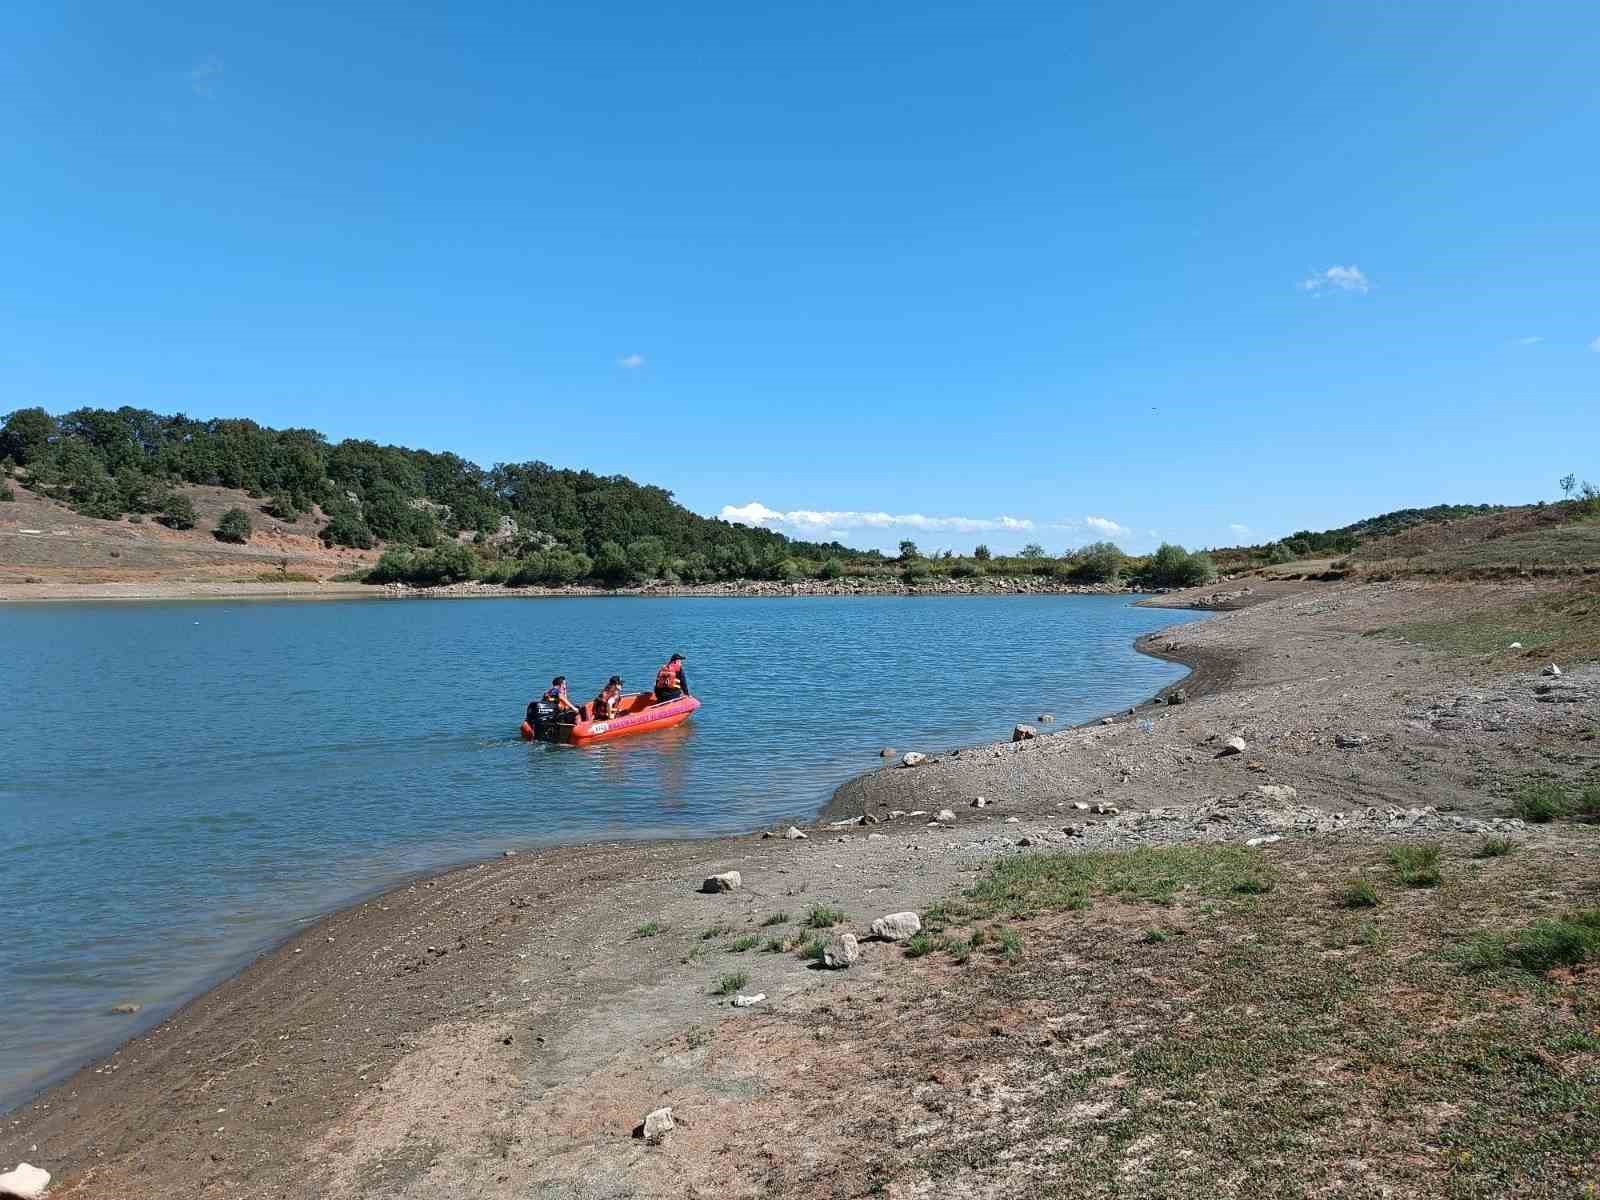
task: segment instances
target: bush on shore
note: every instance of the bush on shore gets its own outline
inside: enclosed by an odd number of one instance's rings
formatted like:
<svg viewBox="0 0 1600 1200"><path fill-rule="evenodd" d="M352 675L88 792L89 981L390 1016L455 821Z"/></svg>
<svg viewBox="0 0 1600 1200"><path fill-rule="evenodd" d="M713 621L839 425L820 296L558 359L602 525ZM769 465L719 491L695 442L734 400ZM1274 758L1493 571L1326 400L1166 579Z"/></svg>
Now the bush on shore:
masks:
<svg viewBox="0 0 1600 1200"><path fill-rule="evenodd" d="M1176 588L1198 586L1209 582L1216 577L1216 569L1211 557L1203 552L1190 552L1180 545L1163 543L1151 558L1140 574L1140 582L1148 586Z"/></svg>
<svg viewBox="0 0 1600 1200"><path fill-rule="evenodd" d="M465 581L477 577L480 563L470 547L452 540L430 549L421 550L399 547L388 548L366 577L366 582L377 583L401 582L423 586L431 586Z"/></svg>
<svg viewBox="0 0 1600 1200"><path fill-rule="evenodd" d="M1116 583L1126 565L1126 555L1112 542L1102 541L1089 544L1072 553L1065 560L1065 575L1075 582L1087 584Z"/></svg>

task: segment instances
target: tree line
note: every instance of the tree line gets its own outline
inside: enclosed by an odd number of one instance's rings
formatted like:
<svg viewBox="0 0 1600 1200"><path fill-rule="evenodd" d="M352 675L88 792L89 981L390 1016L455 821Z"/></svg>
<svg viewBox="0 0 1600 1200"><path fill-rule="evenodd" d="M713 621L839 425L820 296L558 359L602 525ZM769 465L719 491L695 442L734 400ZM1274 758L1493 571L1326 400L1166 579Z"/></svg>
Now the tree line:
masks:
<svg viewBox="0 0 1600 1200"><path fill-rule="evenodd" d="M454 561L434 565L449 574L465 561L447 546L470 534L481 560L515 562L530 582L596 578L615 583L674 574L688 582L738 578L778 578L799 570L798 562L881 557L833 543L804 543L775 532L700 516L675 502L670 491L621 476L558 468L542 462L500 463L487 470L459 456L352 439L332 443L318 430L296 428L277 430L240 418L200 420L127 407L114 410L82 408L57 416L37 407L11 411L0 428L0 460L25 472L29 486L89 516L107 519L184 508L177 484L236 488L263 502L262 511L287 523L309 522L325 544L365 549L384 541L412 558L434 549Z"/></svg>

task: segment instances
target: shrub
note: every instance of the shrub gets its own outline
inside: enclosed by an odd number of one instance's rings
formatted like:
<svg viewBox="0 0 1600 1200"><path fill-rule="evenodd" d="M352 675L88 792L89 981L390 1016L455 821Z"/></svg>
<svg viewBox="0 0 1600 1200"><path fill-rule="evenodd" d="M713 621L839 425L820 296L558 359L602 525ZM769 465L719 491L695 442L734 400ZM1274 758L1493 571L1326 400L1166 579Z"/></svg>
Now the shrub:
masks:
<svg viewBox="0 0 1600 1200"><path fill-rule="evenodd" d="M806 574L805 570L799 562L792 558L786 558L779 562L772 570L772 578L777 581L791 583L797 582L805 578Z"/></svg>
<svg viewBox="0 0 1600 1200"><path fill-rule="evenodd" d="M1346 908L1375 908L1379 902L1377 893L1371 882L1358 877L1350 880L1347 885L1341 901L1342 906Z"/></svg>
<svg viewBox="0 0 1600 1200"><path fill-rule="evenodd" d="M713 989L712 994L724 996L736 993L748 983L750 978L747 972L741 971L722 975Z"/></svg>
<svg viewBox="0 0 1600 1200"><path fill-rule="evenodd" d="M1516 843L1507 837L1485 837L1474 856L1483 859L1508 856L1516 850Z"/></svg>
<svg viewBox="0 0 1600 1200"><path fill-rule="evenodd" d="M1251 874L1239 879L1232 889L1235 893L1249 895L1261 895L1269 893L1274 889L1275 884L1272 879L1263 875Z"/></svg>
<svg viewBox="0 0 1600 1200"><path fill-rule="evenodd" d="M1551 780L1534 780L1524 785L1517 795L1514 806L1515 815L1529 823L1544 824L1567 814L1569 806L1566 790L1561 783Z"/></svg>
<svg viewBox="0 0 1600 1200"><path fill-rule="evenodd" d="M242 508L234 507L224 513L214 534L218 540L239 544L247 544L253 534L253 527L248 515Z"/></svg>
<svg viewBox="0 0 1600 1200"><path fill-rule="evenodd" d="M1075 581L1088 584L1101 583L1113 583L1119 578L1125 564L1126 557L1119 547L1107 540L1087 545L1074 552L1066 561L1066 575Z"/></svg>
<svg viewBox="0 0 1600 1200"><path fill-rule="evenodd" d="M451 540L431 549L418 551L397 547L388 548L365 578L368 583L402 582L423 586L441 585L475 578L479 570L478 560L469 546Z"/></svg>
<svg viewBox="0 0 1600 1200"><path fill-rule="evenodd" d="M769 927L786 924L790 919L790 914L786 911L780 911L765 918L761 923L761 927Z"/></svg>
<svg viewBox="0 0 1600 1200"><path fill-rule="evenodd" d="M728 949L734 953L744 953L756 947L761 940L757 935L747 934L737 938L730 943Z"/></svg>
<svg viewBox="0 0 1600 1200"><path fill-rule="evenodd" d="M277 496L270 500L264 509L266 514L290 524L297 522L301 513L291 497L285 496Z"/></svg>
<svg viewBox="0 0 1600 1200"><path fill-rule="evenodd" d="M966 578L979 577L985 574L985 570L981 562L967 562L963 561L954 566L949 573L955 578Z"/></svg>
<svg viewBox="0 0 1600 1200"><path fill-rule="evenodd" d="M171 528L181 530L193 529L198 521L198 516L191 498L180 493L173 493L163 501L161 522Z"/></svg>
<svg viewBox="0 0 1600 1200"><path fill-rule="evenodd" d="M656 937L661 931L661 924L656 921L650 921L638 926L634 932L634 938L645 939Z"/></svg>
<svg viewBox="0 0 1600 1200"><path fill-rule="evenodd" d="M1297 556L1284 542L1277 542L1268 547L1266 562L1271 565L1280 565L1295 561Z"/></svg>
<svg viewBox="0 0 1600 1200"><path fill-rule="evenodd" d="M0 484L0 502L13 502L16 498L14 490L7 484Z"/></svg>
<svg viewBox="0 0 1600 1200"><path fill-rule="evenodd" d="M839 580L845 573L844 568L840 560L836 558L829 558L824 561L817 572L817 579L827 581Z"/></svg>
<svg viewBox="0 0 1600 1200"><path fill-rule="evenodd" d="M835 907L823 905L813 906L802 923L806 928L819 929L829 928L846 920L846 914L841 910Z"/></svg>
<svg viewBox="0 0 1600 1200"><path fill-rule="evenodd" d="M1442 880L1439 864L1441 848L1438 843L1392 846L1386 856L1398 880L1410 888L1436 887Z"/></svg>
<svg viewBox="0 0 1600 1200"><path fill-rule="evenodd" d="M1186 587L1197 586L1211 581L1216 576L1216 568L1209 555L1199 552L1191 553L1178 544L1164 543L1156 551L1142 573L1142 580L1151 586L1164 587Z"/></svg>
<svg viewBox="0 0 1600 1200"><path fill-rule="evenodd" d="M991 552L989 547L985 544L979 544L974 549L972 557L979 562L988 562L991 558Z"/></svg>
<svg viewBox="0 0 1600 1200"><path fill-rule="evenodd" d="M572 583L589 576L594 569L593 564L587 555L558 547L534 553L512 565L510 573L504 581L508 586L527 586L534 585L557 586Z"/></svg>
<svg viewBox="0 0 1600 1200"><path fill-rule="evenodd" d="M1600 819L1600 784L1590 784L1584 788L1578 799L1574 808L1574 814L1592 820Z"/></svg>
<svg viewBox="0 0 1600 1200"><path fill-rule="evenodd" d="M358 549L371 549L375 540L372 532L353 505L344 503L336 506L327 523L319 532L320 539L328 546L338 545Z"/></svg>
<svg viewBox="0 0 1600 1200"><path fill-rule="evenodd" d="M917 586L932 582L932 572L927 563L921 560L913 560L905 566L902 572L902 580L909 586Z"/></svg>

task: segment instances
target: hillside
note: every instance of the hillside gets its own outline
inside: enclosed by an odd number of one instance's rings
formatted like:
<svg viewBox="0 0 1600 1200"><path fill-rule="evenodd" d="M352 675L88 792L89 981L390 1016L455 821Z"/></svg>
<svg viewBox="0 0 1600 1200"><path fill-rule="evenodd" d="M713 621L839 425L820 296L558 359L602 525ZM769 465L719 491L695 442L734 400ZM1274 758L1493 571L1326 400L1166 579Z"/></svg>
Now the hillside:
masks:
<svg viewBox="0 0 1600 1200"><path fill-rule="evenodd" d="M275 430L244 419L195 420L124 407L117 410L81 409L56 417L37 407L10 412L0 429L0 464L35 496L58 502L82 518L124 524L150 518L182 532L185 521L169 510L175 498L199 489L226 489L257 526L267 519L285 549L311 555L310 534L326 548L366 551L383 544L431 549L468 541L479 547L479 563L516 562L532 582L563 583L589 578L614 585L652 577L702 582L721 579L783 577L795 559L876 558L835 543L802 543L771 531L703 517L676 503L668 490L620 476L557 468L541 462L500 463L487 470L458 456L354 440L333 443L314 429ZM207 560L218 552L202 538L189 551ZM171 542L146 529L136 541L145 545Z"/></svg>

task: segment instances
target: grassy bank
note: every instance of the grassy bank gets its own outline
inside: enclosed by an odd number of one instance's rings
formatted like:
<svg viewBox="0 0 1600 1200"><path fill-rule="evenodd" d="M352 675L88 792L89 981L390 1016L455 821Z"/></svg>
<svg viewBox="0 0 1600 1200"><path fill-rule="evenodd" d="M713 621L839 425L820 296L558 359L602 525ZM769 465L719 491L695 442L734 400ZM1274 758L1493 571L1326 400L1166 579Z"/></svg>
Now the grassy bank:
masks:
<svg viewBox="0 0 1600 1200"><path fill-rule="evenodd" d="M1262 851L1202 848L1017 858L995 865L974 888L928 914L948 947L1002 917L1019 954L948 953L915 958L904 1012L918 1014L930 989L940 995L939 1011L1001 1036L972 1038L943 1069L917 1043L937 1036L923 1019L892 1023L890 1055L904 1051L906 1084L880 1097L861 1134L894 1150L868 1168L867 1190L915 1181L965 1180L959 1194L987 1194L973 1180L1032 1179L1038 1195L1183 1197L1338 1194L1471 1197L1592 1195L1600 1180L1600 999L1588 978L1600 960L1600 893L1593 845L1574 841L1571 854L1466 842L1445 847L1337 847L1287 843Z"/></svg>

